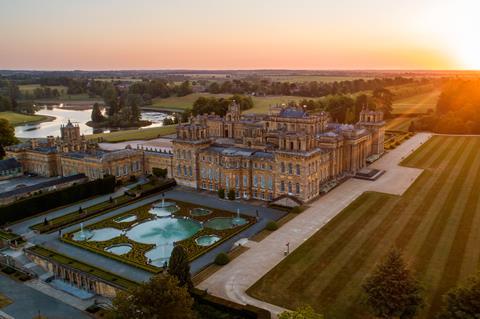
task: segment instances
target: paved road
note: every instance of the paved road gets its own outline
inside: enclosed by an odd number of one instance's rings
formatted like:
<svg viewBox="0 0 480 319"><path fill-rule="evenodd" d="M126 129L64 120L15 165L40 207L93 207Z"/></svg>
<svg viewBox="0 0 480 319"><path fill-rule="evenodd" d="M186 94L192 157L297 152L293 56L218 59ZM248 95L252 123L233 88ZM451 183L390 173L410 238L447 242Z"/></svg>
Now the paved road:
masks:
<svg viewBox="0 0 480 319"><path fill-rule="evenodd" d="M19 282L17 282L3 275L0 275L0 292L13 301L13 303L1 309L4 312L17 319L30 319L40 314L49 318L50 319L66 319L64 318L86 319L91 318L89 315L54 298L46 295Z"/></svg>
<svg viewBox="0 0 480 319"><path fill-rule="evenodd" d="M238 303L254 305L269 310L275 315L286 309L252 298L245 293L247 289L285 258L284 253L288 242L290 246L290 251L294 250L315 233L365 191L379 191L398 195L403 194L423 170L398 166L402 159L430 138L431 134L418 134L384 156L371 166L383 169L387 172L376 181L369 181L354 179L350 179L316 201L312 203L310 207L259 243L249 242L250 249L201 283L197 288L208 289L209 293Z"/></svg>

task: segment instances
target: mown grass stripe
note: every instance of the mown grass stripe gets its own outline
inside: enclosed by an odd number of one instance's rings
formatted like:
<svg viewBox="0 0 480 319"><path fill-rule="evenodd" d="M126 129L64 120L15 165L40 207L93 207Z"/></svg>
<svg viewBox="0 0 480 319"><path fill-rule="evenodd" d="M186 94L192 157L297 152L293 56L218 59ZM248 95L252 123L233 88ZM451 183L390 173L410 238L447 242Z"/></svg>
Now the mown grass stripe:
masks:
<svg viewBox="0 0 480 319"><path fill-rule="evenodd" d="M307 273L310 273L309 280L305 282L304 278L299 278L288 287L288 289L298 289L307 293L310 288L315 291L320 290L316 287L312 286L312 285L324 270L330 266L331 264L345 248L345 247L353 242L359 235L359 234L363 229L368 228L368 225L378 217L378 213L382 211L382 210L392 198L385 195L380 197L369 206L364 208L365 212L360 217L333 242L328 247L323 253L316 258L320 263L311 263L309 268L307 268Z"/></svg>
<svg viewBox="0 0 480 319"><path fill-rule="evenodd" d="M441 279L434 292L427 316L432 317L435 311L439 309L442 301L442 296L459 281L461 268L461 262L464 258L469 237L471 233L474 219L478 205L478 191L480 188L480 165L478 165L480 156L478 152L479 144L480 140L477 140L475 144L470 150L469 159L473 156L476 160L467 161L470 163L476 163L473 184L468 188L470 189L467 200L461 211L462 215L455 232L453 239L443 271L440 277ZM462 191L455 187L451 190L458 192ZM469 184L464 183L464 186Z"/></svg>
<svg viewBox="0 0 480 319"><path fill-rule="evenodd" d="M451 175L452 171L448 168L458 166L459 159L462 164L459 174L456 174L453 184L451 186L447 196L442 200L443 204L440 210L437 214L430 216L435 218L419 251L415 258L415 267L419 276L423 276L427 268L427 266L433 255L445 228L449 217L456 203L455 199L462 185L467 174L472 166L475 155L475 151L473 147L470 147L470 151L466 157L457 158L457 160L453 165L449 165L444 171ZM466 140L469 145L472 140ZM442 199L436 198L437 201Z"/></svg>
<svg viewBox="0 0 480 319"><path fill-rule="evenodd" d="M326 225L309 239L289 255L287 263L286 259L277 265L275 269L279 270L275 272L271 272L267 274L250 288L246 293L252 293L252 296L263 299L268 298L268 294L265 296L259 292L265 291L262 287L289 284L284 282L293 279L302 275L308 266L309 256L314 254L319 249L324 249L316 243L323 241L331 235L334 230L336 231L343 226L344 222L350 222L351 214L345 213L341 213L336 216ZM369 205L377 198L371 193L364 193L353 202L349 207L350 212L356 212L365 205ZM303 268L302 265L305 261L306 258L307 260ZM359 216L363 216L361 210Z"/></svg>
<svg viewBox="0 0 480 319"><path fill-rule="evenodd" d="M437 152L437 146L443 141L437 136L433 136L429 141L425 143L418 149L404 160L402 163L403 166L414 167L423 167L422 163L426 162L431 156ZM449 141L444 141L447 142Z"/></svg>
<svg viewBox="0 0 480 319"><path fill-rule="evenodd" d="M423 200L421 205L413 212L408 221L395 241L396 248L404 249L410 241L416 232L421 222L428 214L430 208L437 198L437 195L452 172L450 169L436 178L435 182L428 190L427 194L421 197ZM456 163L464 150L466 146L467 140L464 140L460 147L458 144L453 156L449 158L447 167L451 167L453 163ZM444 153L443 151L434 162L431 166L438 166L442 160L445 160ZM411 187L407 192L413 197L418 195L416 192L417 187ZM447 154L450 147L446 147ZM428 173L426 171L422 174Z"/></svg>

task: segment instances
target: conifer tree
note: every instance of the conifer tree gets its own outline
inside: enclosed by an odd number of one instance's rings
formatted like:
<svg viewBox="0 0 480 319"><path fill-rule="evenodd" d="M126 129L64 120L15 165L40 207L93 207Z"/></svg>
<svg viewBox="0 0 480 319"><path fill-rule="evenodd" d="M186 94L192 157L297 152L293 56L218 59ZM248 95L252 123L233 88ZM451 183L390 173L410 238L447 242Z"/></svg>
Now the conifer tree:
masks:
<svg viewBox="0 0 480 319"><path fill-rule="evenodd" d="M366 295L366 303L372 315L378 318L400 318L404 319L413 318L417 312L423 305L423 300L421 294L423 290L419 284L413 277L407 268L400 252L395 249L391 249L387 254L382 262L378 265L371 275L367 278L362 287Z"/></svg>
<svg viewBox="0 0 480 319"><path fill-rule="evenodd" d="M437 318L441 319L475 319L480 318L480 273L475 277L469 278L465 285L453 289L444 296L445 305Z"/></svg>
<svg viewBox="0 0 480 319"><path fill-rule="evenodd" d="M193 288L193 284L191 280L190 271L189 261L188 256L185 250L181 245L174 246L174 248L170 257L168 267L168 273L173 276L177 278L181 287L185 286L189 289Z"/></svg>

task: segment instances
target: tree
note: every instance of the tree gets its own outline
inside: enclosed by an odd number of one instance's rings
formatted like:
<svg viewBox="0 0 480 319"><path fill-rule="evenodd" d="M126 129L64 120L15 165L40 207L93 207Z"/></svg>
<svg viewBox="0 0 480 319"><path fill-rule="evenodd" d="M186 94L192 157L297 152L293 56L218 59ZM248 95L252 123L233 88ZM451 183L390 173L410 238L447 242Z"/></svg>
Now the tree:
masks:
<svg viewBox="0 0 480 319"><path fill-rule="evenodd" d="M105 105L110 108L108 108L108 115L111 116L117 113L119 109L117 92L114 86L110 84L105 89L103 93L103 98Z"/></svg>
<svg viewBox="0 0 480 319"><path fill-rule="evenodd" d="M225 190L221 188L219 188L217 194L218 192L218 197L222 199L226 198L225 197Z"/></svg>
<svg viewBox="0 0 480 319"><path fill-rule="evenodd" d="M377 89L373 91L373 97L375 100L378 108L383 111L386 118L390 117L392 110L393 98L393 94L390 90L383 88L379 89Z"/></svg>
<svg viewBox="0 0 480 319"><path fill-rule="evenodd" d="M362 287L366 295L366 304L374 316L380 318L400 318L404 319L413 318L417 312L423 305L423 300L421 295L422 289L419 284L413 277L403 261L401 253L395 249L391 249L382 261L376 268L372 274L367 278Z"/></svg>
<svg viewBox="0 0 480 319"><path fill-rule="evenodd" d="M0 145L4 146L8 146L13 144L18 143L18 141L15 136L15 130L13 126L5 119L0 119Z"/></svg>
<svg viewBox="0 0 480 319"><path fill-rule="evenodd" d="M119 292L113 300L113 304L112 317L120 319L142 319L146 318L157 319L192 319L196 317L192 309L193 301L186 287L179 287L177 278L167 275L160 275L152 276L149 282L140 285L136 288L129 292Z"/></svg>
<svg viewBox="0 0 480 319"><path fill-rule="evenodd" d="M105 121L105 117L103 115L101 111L100 105L97 103L96 102L93 106L91 117L92 121L97 123Z"/></svg>
<svg viewBox="0 0 480 319"><path fill-rule="evenodd" d="M292 311L285 311L280 314L278 318L279 319L323 319L323 316L319 314L315 313L314 309L310 306L306 305L308 306L302 306L297 309L298 310Z"/></svg>
<svg viewBox="0 0 480 319"><path fill-rule="evenodd" d="M476 276L468 279L466 285L455 288L449 291L444 297L445 306L442 309L438 317L440 319L475 319L480 318L480 273Z"/></svg>
<svg viewBox="0 0 480 319"><path fill-rule="evenodd" d="M190 272L189 258L184 248L180 245L176 245L173 250L170 257L168 267L168 273L172 276L176 277L181 287L185 287L189 289L193 288L193 284L191 279Z"/></svg>
<svg viewBox="0 0 480 319"><path fill-rule="evenodd" d="M229 200L235 200L235 191L232 189L231 188L228 192L228 196L227 194Z"/></svg>
<svg viewBox="0 0 480 319"><path fill-rule="evenodd" d="M168 170L165 168L166 169L154 167L152 169L153 176L154 174L157 177L166 178L168 173Z"/></svg>

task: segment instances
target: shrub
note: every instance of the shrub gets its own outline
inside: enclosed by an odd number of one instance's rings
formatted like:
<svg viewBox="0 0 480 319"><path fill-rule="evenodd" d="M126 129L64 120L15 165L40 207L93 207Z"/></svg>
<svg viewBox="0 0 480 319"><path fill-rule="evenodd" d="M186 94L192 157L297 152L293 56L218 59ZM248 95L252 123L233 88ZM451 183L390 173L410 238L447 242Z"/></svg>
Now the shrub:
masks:
<svg viewBox="0 0 480 319"><path fill-rule="evenodd" d="M298 214L302 212L302 210L300 206L295 206L297 207L292 208L291 212L295 214Z"/></svg>
<svg viewBox="0 0 480 319"><path fill-rule="evenodd" d="M231 200L235 200L235 191L232 189L230 189L228 193L228 199Z"/></svg>
<svg viewBox="0 0 480 319"><path fill-rule="evenodd" d="M136 176L132 175L129 177L129 181L132 182L136 182L137 180Z"/></svg>
<svg viewBox="0 0 480 319"><path fill-rule="evenodd" d="M274 221L270 221L267 223L265 228L270 231L274 231L278 229L278 224Z"/></svg>
<svg viewBox="0 0 480 319"><path fill-rule="evenodd" d="M166 169L154 167L152 170L153 175L154 175L158 177L165 178L167 177L168 170L165 168Z"/></svg>
<svg viewBox="0 0 480 319"><path fill-rule="evenodd" d="M215 262L215 264L223 266L224 265L228 264L230 261L230 260L229 256L225 253L222 252L217 255L214 262Z"/></svg>
<svg viewBox="0 0 480 319"><path fill-rule="evenodd" d="M224 199L225 197L225 191L224 189L220 189L219 188L218 193L219 198Z"/></svg>

